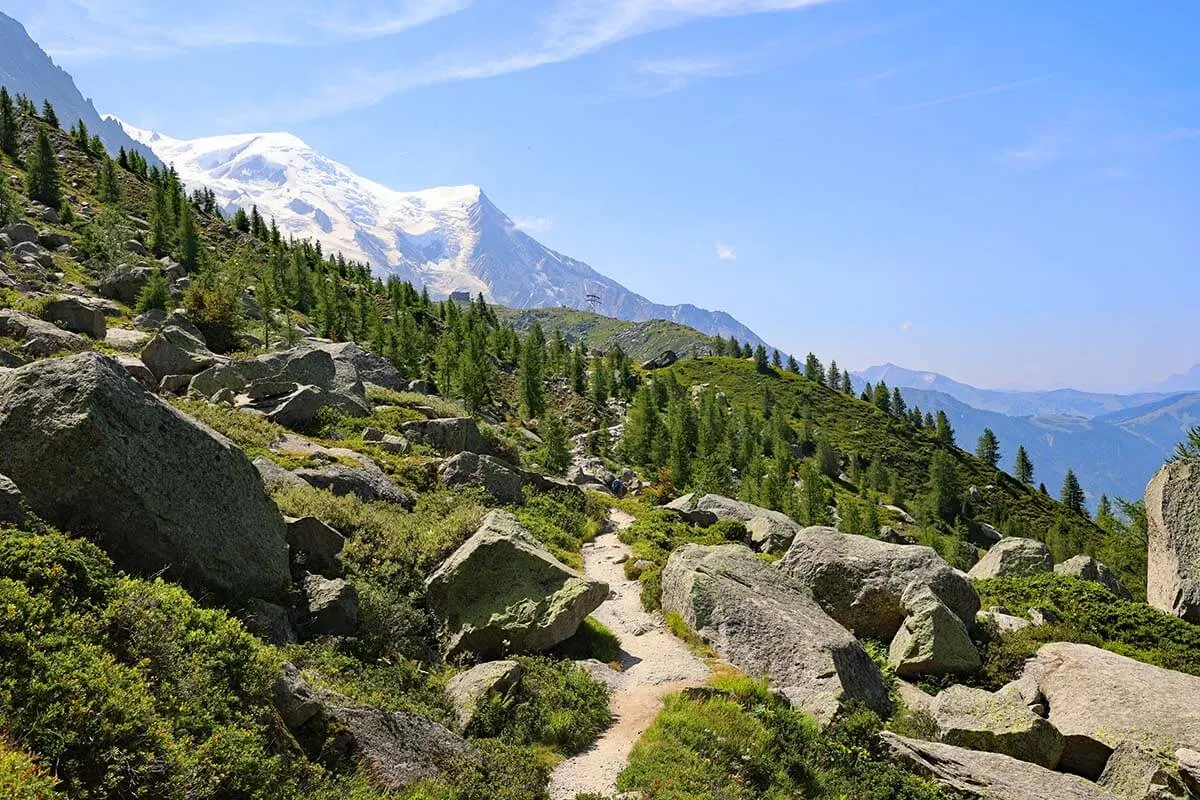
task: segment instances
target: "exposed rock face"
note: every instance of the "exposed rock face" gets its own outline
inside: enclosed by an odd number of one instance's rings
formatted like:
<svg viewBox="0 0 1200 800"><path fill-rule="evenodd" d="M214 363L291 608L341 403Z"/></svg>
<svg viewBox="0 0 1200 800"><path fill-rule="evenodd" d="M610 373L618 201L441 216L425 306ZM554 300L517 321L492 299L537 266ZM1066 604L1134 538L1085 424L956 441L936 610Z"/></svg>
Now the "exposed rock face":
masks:
<svg viewBox="0 0 1200 800"><path fill-rule="evenodd" d="M1182 778L1188 789L1200 797L1200 753L1196 750L1183 748L1176 751L1177 765Z"/></svg>
<svg viewBox="0 0 1200 800"><path fill-rule="evenodd" d="M714 494L707 494L697 498L693 495L686 495L667 505L695 524L703 524L704 516L711 515L717 520L732 520L746 523L748 531L752 531L754 547L764 552L781 552L787 548L797 533L801 530L801 526L785 514L741 501Z"/></svg>
<svg viewBox="0 0 1200 800"><path fill-rule="evenodd" d="M118 300L130 306L135 304L142 290L157 271L154 267L120 265L98 282L97 291L102 297Z"/></svg>
<svg viewBox="0 0 1200 800"><path fill-rule="evenodd" d="M1157 608L1195 623L1200 623L1200 461L1183 460L1165 464L1147 486L1145 499L1148 527L1148 557L1147 602Z"/></svg>
<svg viewBox="0 0 1200 800"><path fill-rule="evenodd" d="M317 695L321 708L313 720L300 728L299 736L304 742L306 730L318 725L331 735L311 746L316 758L329 763L349 760L358 764L361 772L377 788L391 792L397 792L418 781L434 778L463 761L479 762L479 754L465 741L435 722L410 712L387 712L371 707L355 706L346 698L325 691Z"/></svg>
<svg viewBox="0 0 1200 800"><path fill-rule="evenodd" d="M1124 740L1159 749L1200 748L1200 677L1183 674L1139 662L1089 645L1066 643L1046 643L1026 665L1022 677L1011 685L1029 703L1042 696L1049 708L1049 721L1065 736L1067 745L1058 768L1094 779L1100 776L1113 749Z"/></svg>
<svg viewBox="0 0 1200 800"><path fill-rule="evenodd" d="M425 581L429 606L443 623L446 654L472 653L481 658L549 649L574 634L585 617L608 597L608 585L588 578L554 559L507 511L493 511L484 518L479 529Z"/></svg>
<svg viewBox="0 0 1200 800"><path fill-rule="evenodd" d="M446 693L454 708L460 727L466 729L472 722L479 703L493 693L506 693L519 684L524 670L517 661L506 660L481 663L455 676L447 684Z"/></svg>
<svg viewBox="0 0 1200 800"><path fill-rule="evenodd" d="M259 473L265 485L270 488L305 486L309 485L303 478L279 466L268 458L260 457L251 462Z"/></svg>
<svg viewBox="0 0 1200 800"><path fill-rule="evenodd" d="M590 456L578 457L574 459L567 473L567 480L574 484L585 486L593 485L608 491L616 479L615 475L606 467L602 459Z"/></svg>
<svg viewBox="0 0 1200 800"><path fill-rule="evenodd" d="M301 386L290 394L277 399L266 415L269 421L294 430L302 430L315 423L319 411L328 407L341 407L341 401L337 396L316 386ZM227 388L219 390L215 397L223 393L231 399L234 395L232 389Z"/></svg>
<svg viewBox="0 0 1200 800"><path fill-rule="evenodd" d="M1102 774L1097 782L1101 787L1124 799L1133 800L1184 800L1190 796L1175 759L1170 753L1159 752L1132 742L1123 742L1114 749Z"/></svg>
<svg viewBox="0 0 1200 800"><path fill-rule="evenodd" d="M283 595L290 584L283 520L250 462L232 442L179 413L138 386L117 362L95 354L83 354L63 359L35 362L0 376L0 470L19 484L31 509L46 521L66 531L91 532L120 567L145 576L162 572L185 584L229 599Z"/></svg>
<svg viewBox="0 0 1200 800"><path fill-rule="evenodd" d="M290 729L299 728L321 711L321 705L312 689L302 677L298 668L290 662L285 662L280 676L276 683L275 689L274 704L285 724Z"/></svg>
<svg viewBox="0 0 1200 800"><path fill-rule="evenodd" d="M972 672L981 666L981 660L962 620L939 599L928 586L913 582L904 593L902 601L907 616L892 641L889 650L889 661L899 676L909 678L925 675L940 675Z"/></svg>
<svg viewBox="0 0 1200 800"><path fill-rule="evenodd" d="M1028 627L1034 624L1028 619L993 610L982 611L977 614L977 620L978 624L993 623L1000 632L1014 632Z"/></svg>
<svg viewBox="0 0 1200 800"><path fill-rule="evenodd" d="M8 237L12 245L23 243L36 243L38 236L37 228L25 222L17 222L0 228L0 232Z"/></svg>
<svg viewBox="0 0 1200 800"><path fill-rule="evenodd" d="M45 314L46 318L69 331L88 335L94 339L103 340L107 332L107 324L102 310L85 298L60 294L47 302Z"/></svg>
<svg viewBox="0 0 1200 800"><path fill-rule="evenodd" d="M18 311L7 309L0 309L0 335L22 342L22 353L33 358L44 358L61 351L78 352L90 348L87 340L80 335L63 330L51 323Z"/></svg>
<svg viewBox="0 0 1200 800"><path fill-rule="evenodd" d="M305 346L321 350L329 354L336 363L350 365L360 381L396 391L406 391L407 385L396 368L387 359L367 351L357 344L352 342L330 344L320 343L306 343Z"/></svg>
<svg viewBox="0 0 1200 800"><path fill-rule="evenodd" d="M358 622L358 592L345 581L339 578L331 579L311 574L304 577L301 583L306 603L307 621L303 631L311 636L347 636L356 633Z"/></svg>
<svg viewBox="0 0 1200 800"><path fill-rule="evenodd" d="M522 500L522 479L520 474L498 459L470 452L462 452L445 461L439 469L439 477L442 485L450 488L469 486L479 486L488 491L497 502L504 504L519 504Z"/></svg>
<svg viewBox="0 0 1200 800"><path fill-rule="evenodd" d="M179 326L166 326L155 335L141 352L141 359L159 381L167 375L193 375L214 364L215 357L201 337Z"/></svg>
<svg viewBox="0 0 1200 800"><path fill-rule="evenodd" d="M328 576L335 576L340 570L337 557L344 547L344 537L337 531L316 517L307 516L299 518L284 517L287 527L286 537L293 565L300 569Z"/></svg>
<svg viewBox="0 0 1200 800"><path fill-rule="evenodd" d="M306 467L295 470L292 474L315 488L326 489L339 496L352 494L367 502L388 502L411 508L414 501L391 481L375 463L364 458L360 461L358 466L348 466L340 464L333 464L321 467Z"/></svg>
<svg viewBox="0 0 1200 800"><path fill-rule="evenodd" d="M289 350L266 354L252 359L219 364L195 375L189 388L192 392L208 398L221 389L230 389L237 393L248 392L253 400L261 401L254 406L265 413L283 415L295 425L306 424L319 407L332 406L349 415L359 417L367 415L371 409L365 398L365 389L353 364L347 360L338 360L328 351L310 342ZM283 410L290 400L295 400L292 409ZM271 400L290 393L289 400Z"/></svg>
<svg viewBox="0 0 1200 800"><path fill-rule="evenodd" d="M1001 577L1024 577L1051 571L1053 567L1053 560L1045 544L1036 540L1010 537L997 542L978 563L973 566L967 575L974 579L985 579Z"/></svg>
<svg viewBox="0 0 1200 800"><path fill-rule="evenodd" d="M926 586L966 624L972 625L979 608L978 595L965 574L953 568L930 547L891 544L862 536L839 533L834 528L812 527L799 532L779 564L780 569L810 589L815 599L828 614L857 635L890 640L900 628L905 616L902 598L906 588L914 583Z"/></svg>
<svg viewBox="0 0 1200 800"><path fill-rule="evenodd" d="M0 473L0 525L14 525L19 526L29 521L29 513L20 490L13 481L4 475Z"/></svg>
<svg viewBox="0 0 1200 800"><path fill-rule="evenodd" d="M672 366L678 359L677 353L668 349L655 358L644 362L640 367L644 370L651 370L662 369Z"/></svg>
<svg viewBox="0 0 1200 800"><path fill-rule="evenodd" d="M488 447L474 419L470 417L462 418L443 418L411 421L401 426L401 433L411 441L426 444L442 452L457 453L466 451L486 454Z"/></svg>
<svg viewBox="0 0 1200 800"><path fill-rule="evenodd" d="M684 521L697 526L706 528L716 523L718 518L713 511L696 509L697 496L693 493L689 493L681 496L664 505L663 508L673 511Z"/></svg>
<svg viewBox="0 0 1200 800"><path fill-rule="evenodd" d="M855 638L817 605L803 587L740 544L711 546L687 545L673 552L662 575L662 602L664 611L677 613L726 658L749 674L764 676L793 703L825 723L831 720L843 702L858 701L882 714L888 710L888 698L879 669Z"/></svg>
<svg viewBox="0 0 1200 800"><path fill-rule="evenodd" d="M989 800L1125 800L1082 778L1057 772L1001 754L977 751L940 743L927 742L903 737L885 730L880 736L893 758L905 762L917 772L933 779L943 785L972 797L980 797Z"/></svg>
<svg viewBox="0 0 1200 800"><path fill-rule="evenodd" d="M1056 768L1065 746L1063 736L1046 720L1032 712L1017 693L1012 691L991 692L964 686L953 686L937 694L930 706L930 712L937 724L939 741L968 749L1000 753L1050 769Z"/></svg>
<svg viewBox="0 0 1200 800"><path fill-rule="evenodd" d="M1077 555L1053 567L1056 574L1074 577L1084 580L1098 583L1118 597L1126 600L1131 599L1131 594L1121 583L1117 576L1102 563L1090 556L1084 555Z"/></svg>

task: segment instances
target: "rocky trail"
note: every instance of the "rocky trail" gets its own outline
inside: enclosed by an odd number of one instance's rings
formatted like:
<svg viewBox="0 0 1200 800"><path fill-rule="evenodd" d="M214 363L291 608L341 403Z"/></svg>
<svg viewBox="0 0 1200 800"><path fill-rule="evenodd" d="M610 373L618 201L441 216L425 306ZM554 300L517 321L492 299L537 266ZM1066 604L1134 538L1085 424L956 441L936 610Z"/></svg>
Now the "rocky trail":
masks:
<svg viewBox="0 0 1200 800"><path fill-rule="evenodd" d="M711 673L708 665L688 651L685 645L666 630L661 615L648 613L641 607L639 582L625 578L623 564L631 550L618 539L617 532L633 523L633 517L617 508L610 512L610 529L584 548L583 555L586 575L609 583L613 594L591 615L618 636L622 650L622 671L613 674L610 704L614 719L613 725L586 751L559 764L551 776L549 794L555 800L570 800L580 793L594 793L606 796L616 793L616 778L625 765L635 743L657 715L663 696L687 687L702 685Z"/></svg>

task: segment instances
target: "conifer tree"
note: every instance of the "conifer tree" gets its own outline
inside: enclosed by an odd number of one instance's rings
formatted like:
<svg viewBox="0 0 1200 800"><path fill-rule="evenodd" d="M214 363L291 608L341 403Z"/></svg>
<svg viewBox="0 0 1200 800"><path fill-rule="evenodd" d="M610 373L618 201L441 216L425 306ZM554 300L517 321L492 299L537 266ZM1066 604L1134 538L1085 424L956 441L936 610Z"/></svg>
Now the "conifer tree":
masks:
<svg viewBox="0 0 1200 800"><path fill-rule="evenodd" d="M985 428L978 440L975 454L982 461L994 468L999 463L1000 457L999 443L998 439L994 433L990 428Z"/></svg>
<svg viewBox="0 0 1200 800"><path fill-rule="evenodd" d="M811 351L806 358L804 375L808 380L818 383L824 383L824 370L822 365L818 358Z"/></svg>
<svg viewBox="0 0 1200 800"><path fill-rule="evenodd" d="M200 243L190 202L184 202L181 208L177 238L178 244L179 262L186 270L191 271L197 268L199 263ZM359 295L365 299L365 291Z"/></svg>
<svg viewBox="0 0 1200 800"><path fill-rule="evenodd" d="M881 380L874 388L872 393L871 402L878 408L885 413L891 413L891 393L885 382Z"/></svg>
<svg viewBox="0 0 1200 800"><path fill-rule="evenodd" d="M842 374L841 389L848 396L853 396L854 392L853 383L848 370L843 370Z"/></svg>
<svg viewBox="0 0 1200 800"><path fill-rule="evenodd" d="M773 368L778 369L782 368L782 362L781 355L778 349L773 349L772 355L771 362Z"/></svg>
<svg viewBox="0 0 1200 800"><path fill-rule="evenodd" d="M536 419L544 413L546 406L543 385L543 373L546 341L541 325L536 320L522 347L519 374L520 399L523 412L528 419Z"/></svg>
<svg viewBox="0 0 1200 800"><path fill-rule="evenodd" d="M1014 476L1017 480L1026 485L1032 486L1034 481L1034 467L1023 445L1019 445L1015 458Z"/></svg>
<svg viewBox="0 0 1200 800"><path fill-rule="evenodd" d="M905 419L906 405L902 394L899 387L894 387L892 391L891 404L891 410L893 415L901 419Z"/></svg>
<svg viewBox="0 0 1200 800"><path fill-rule="evenodd" d="M167 254L171 248L172 237L169 205L164 188L160 185L156 184L154 188L150 217L149 249L158 257Z"/></svg>
<svg viewBox="0 0 1200 800"><path fill-rule="evenodd" d="M579 341L576 345L572 352L570 369L571 373L571 384L574 391L577 395L585 395L587 391L587 381L586 358L583 342Z"/></svg>
<svg viewBox="0 0 1200 800"><path fill-rule="evenodd" d="M59 120L53 107L48 98L43 101L42 117L45 122L55 128L59 128L60 126Z"/></svg>
<svg viewBox="0 0 1200 800"><path fill-rule="evenodd" d="M623 454L632 462L639 465L648 465L652 462L655 446L660 434L660 419L657 404L654 398L654 390L651 384L644 384L636 392L627 416L620 447Z"/></svg>
<svg viewBox="0 0 1200 800"><path fill-rule="evenodd" d="M1102 494L1098 502L1095 518L1096 524L1103 529L1111 533L1117 528L1112 506L1110 501L1106 494Z"/></svg>
<svg viewBox="0 0 1200 800"><path fill-rule="evenodd" d="M1068 469L1065 475L1059 501L1068 509L1076 513L1085 514L1085 495L1081 486L1073 471Z"/></svg>
<svg viewBox="0 0 1200 800"><path fill-rule="evenodd" d="M757 370L761 373L769 372L770 368L765 345L759 344L754 352L755 364Z"/></svg>
<svg viewBox="0 0 1200 800"><path fill-rule="evenodd" d="M11 96L5 87L0 87L0 151L15 159L18 155L19 129L18 130L17 112Z"/></svg>
<svg viewBox="0 0 1200 800"><path fill-rule="evenodd" d="M930 511L937 517L947 522L953 522L961 510L961 489L954 458L944 451L937 451L931 458L929 472L929 497Z"/></svg>
<svg viewBox="0 0 1200 800"><path fill-rule="evenodd" d="M37 139L27 157L27 189L30 198L54 209L58 209L61 204L58 161L49 135L45 128L39 128Z"/></svg>
<svg viewBox="0 0 1200 800"><path fill-rule="evenodd" d="M102 155L97 174L96 191L98 199L103 203L110 204L119 201L121 194L121 189L113 160L106 155Z"/></svg>
<svg viewBox="0 0 1200 800"><path fill-rule="evenodd" d="M244 209L239 207L235 211L233 219L233 224L235 229L243 233L250 233L250 220Z"/></svg>
<svg viewBox="0 0 1200 800"><path fill-rule="evenodd" d="M836 360L831 360L828 370L826 380L826 385L835 390L839 389L841 385L841 372L837 364Z"/></svg>
<svg viewBox="0 0 1200 800"><path fill-rule="evenodd" d="M544 466L548 473L555 475L564 475L571 461L567 431L559 415L555 413L549 413L544 415L540 423L539 428L545 449Z"/></svg>
<svg viewBox="0 0 1200 800"><path fill-rule="evenodd" d="M754 348L748 340L742 347L742 357L748 359L754 357Z"/></svg>
<svg viewBox="0 0 1200 800"><path fill-rule="evenodd" d="M794 355L788 355L787 370L792 373L799 374L800 370L799 364Z"/></svg>
<svg viewBox="0 0 1200 800"><path fill-rule="evenodd" d="M938 442L944 445L951 446L955 445L954 432L944 411L938 410L936 418L936 430L935 437Z"/></svg>

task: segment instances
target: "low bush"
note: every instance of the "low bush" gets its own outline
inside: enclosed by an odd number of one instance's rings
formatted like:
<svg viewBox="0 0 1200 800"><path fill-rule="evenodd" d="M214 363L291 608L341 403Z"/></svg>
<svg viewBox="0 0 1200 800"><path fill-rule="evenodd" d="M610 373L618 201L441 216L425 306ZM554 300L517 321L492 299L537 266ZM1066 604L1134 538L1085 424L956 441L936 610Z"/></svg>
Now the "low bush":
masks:
<svg viewBox="0 0 1200 800"><path fill-rule="evenodd" d="M569 639L554 648L551 654L555 657L571 660L595 659L608 664L617 664L621 662L623 652L618 638L612 631L593 617L589 616L585 619L576 633Z"/></svg>

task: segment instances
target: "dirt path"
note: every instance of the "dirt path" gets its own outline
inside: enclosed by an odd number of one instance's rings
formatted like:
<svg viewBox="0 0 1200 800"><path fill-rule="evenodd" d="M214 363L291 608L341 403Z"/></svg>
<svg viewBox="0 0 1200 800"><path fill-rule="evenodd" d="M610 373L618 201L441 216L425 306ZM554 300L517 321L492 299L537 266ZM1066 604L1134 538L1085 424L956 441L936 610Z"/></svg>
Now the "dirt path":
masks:
<svg viewBox="0 0 1200 800"><path fill-rule="evenodd" d="M614 594L591 615L612 630L621 642L623 670L615 680L610 703L615 722L588 750L559 764L551 776L549 791L552 800L573 800L578 793L616 794L616 776L626 764L633 745L657 715L664 695L690 686L703 685L710 673L708 665L690 653L680 641L666 631L661 616L644 612L640 602L640 583L624 578L623 563L629 556L629 548L620 542L615 531L629 526L635 519L617 508L609 513L613 530L600 536L583 550L585 574L608 583Z"/></svg>

